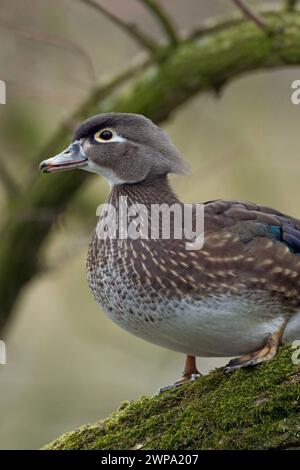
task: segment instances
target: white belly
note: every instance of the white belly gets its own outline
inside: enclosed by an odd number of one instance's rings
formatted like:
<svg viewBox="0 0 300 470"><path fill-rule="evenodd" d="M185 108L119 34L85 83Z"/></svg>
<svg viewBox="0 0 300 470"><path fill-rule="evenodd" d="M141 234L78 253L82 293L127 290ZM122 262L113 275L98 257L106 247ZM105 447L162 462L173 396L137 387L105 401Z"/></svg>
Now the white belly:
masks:
<svg viewBox="0 0 300 470"><path fill-rule="evenodd" d="M211 357L232 356L237 356L255 351L263 347L269 335L277 331L283 325L285 320L277 306L269 305L267 310L265 304L252 300L245 300L238 297L234 298L226 296L207 299L206 301L187 298L180 300L164 300L152 302L140 296L135 292L123 299L117 306L114 300L108 309L104 304L104 309L110 318L119 325L131 333L157 345L190 355ZM300 339L300 312L292 318L287 326L284 341L290 342L296 339Z"/></svg>

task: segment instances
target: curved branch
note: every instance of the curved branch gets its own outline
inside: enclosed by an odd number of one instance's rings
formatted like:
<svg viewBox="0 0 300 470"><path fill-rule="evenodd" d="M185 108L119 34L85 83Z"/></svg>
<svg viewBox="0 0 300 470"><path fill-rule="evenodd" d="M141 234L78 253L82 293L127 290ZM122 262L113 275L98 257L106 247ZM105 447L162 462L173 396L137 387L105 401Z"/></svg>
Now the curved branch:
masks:
<svg viewBox="0 0 300 470"><path fill-rule="evenodd" d="M155 52L158 49L159 45L157 44L149 37L139 29L136 25L127 23L117 16L112 13L101 5L97 0L80 0L85 4L93 8L107 18L121 29L123 30L130 36L139 44L144 48L151 52Z"/></svg>
<svg viewBox="0 0 300 470"><path fill-rule="evenodd" d="M300 12L288 13L283 12L265 15L269 25L275 29L280 25L285 25L279 34L266 35L251 21L243 21L231 26L227 26L213 34L193 41L185 41L175 49L170 50L168 59L160 65L156 64L139 73L129 89L116 93L114 88L108 96L108 90L95 89L90 95L89 99L79 108L72 118L72 122L77 123L95 113L111 111L143 113L158 123L166 120L173 111L197 93L216 89L233 79L247 72L300 64ZM13 201L7 211L0 236L0 327L4 326L23 286L39 271L39 256L45 240L55 221L82 186L87 179L87 174L83 172L68 172L63 174L43 176L38 175L19 199ZM58 152L69 142L70 132L66 126L62 126L36 159L36 171L41 160ZM38 216L44 212L48 216L42 217Z"/></svg>
<svg viewBox="0 0 300 470"><path fill-rule="evenodd" d="M235 5L239 8L245 17L249 19L255 23L258 27L267 32L268 32L268 26L264 18L255 13L243 0L232 0Z"/></svg>
<svg viewBox="0 0 300 470"><path fill-rule="evenodd" d="M238 25L250 19L245 15L241 16L239 10L235 8L231 13L226 15L213 17L209 17L204 20L200 24L184 34L184 38L187 40L192 40L197 39L201 37L210 35ZM273 15L273 17L281 13L282 9L279 3L272 3L272 4L264 2L257 10L258 13L261 18L266 18L267 20L268 15ZM279 32L275 30L274 33ZM268 33L270 30L268 27Z"/></svg>
<svg viewBox="0 0 300 470"><path fill-rule="evenodd" d="M171 19L169 17L165 12L162 6L157 4L156 0L140 0L140 2L144 4L158 21L162 27L165 32L167 37L169 38L170 44L173 47L177 45L179 41L177 35L176 30L173 24Z"/></svg>
<svg viewBox="0 0 300 470"><path fill-rule="evenodd" d="M97 78L92 59L80 45L68 39L38 31L32 31L15 26L12 24L1 18L0 19L0 27L8 30L28 40L44 43L44 44L60 49L66 49L73 53L78 55L85 62L86 69L92 81L95 82Z"/></svg>

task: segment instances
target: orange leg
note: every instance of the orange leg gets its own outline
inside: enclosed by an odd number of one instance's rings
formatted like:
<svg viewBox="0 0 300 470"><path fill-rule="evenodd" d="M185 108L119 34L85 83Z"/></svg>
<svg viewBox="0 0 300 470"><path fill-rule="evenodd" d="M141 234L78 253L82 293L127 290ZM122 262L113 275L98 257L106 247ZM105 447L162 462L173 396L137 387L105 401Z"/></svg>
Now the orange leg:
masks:
<svg viewBox="0 0 300 470"><path fill-rule="evenodd" d="M181 379L170 385L159 389L159 393L169 390L184 384L188 382L193 381L200 377L202 374L197 370L196 363L196 358L193 356L187 355L185 359L185 363L184 368L183 375Z"/></svg>
<svg viewBox="0 0 300 470"><path fill-rule="evenodd" d="M186 381L190 381L191 380L193 376L199 376L201 375L196 366L196 360L195 356L193 356L187 355L185 359L185 363L184 367L183 376L182 380Z"/></svg>

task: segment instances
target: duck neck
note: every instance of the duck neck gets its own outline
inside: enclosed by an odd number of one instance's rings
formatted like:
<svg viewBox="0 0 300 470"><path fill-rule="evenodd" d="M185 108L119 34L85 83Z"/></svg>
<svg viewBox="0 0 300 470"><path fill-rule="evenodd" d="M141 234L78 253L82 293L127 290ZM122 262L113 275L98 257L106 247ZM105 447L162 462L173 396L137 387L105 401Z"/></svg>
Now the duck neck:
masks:
<svg viewBox="0 0 300 470"><path fill-rule="evenodd" d="M118 206L121 197L127 197L128 204L142 204L148 207L152 204L164 204L171 205L175 203L181 203L173 191L168 180L167 175L152 177L139 183L118 185L114 186L110 194L108 202L116 206Z"/></svg>

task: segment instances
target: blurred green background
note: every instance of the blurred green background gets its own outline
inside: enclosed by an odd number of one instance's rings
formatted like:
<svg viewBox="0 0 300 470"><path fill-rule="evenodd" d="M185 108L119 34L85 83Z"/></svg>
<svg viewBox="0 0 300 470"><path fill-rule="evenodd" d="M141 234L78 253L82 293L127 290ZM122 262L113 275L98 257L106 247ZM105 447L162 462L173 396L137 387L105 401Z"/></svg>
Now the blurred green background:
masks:
<svg viewBox="0 0 300 470"><path fill-rule="evenodd" d="M144 342L122 331L103 315L90 294L85 277L85 261L88 242L96 220L95 211L98 203L108 192L108 184L98 177L90 176L90 183L82 190L53 231L45 247L46 263L44 272L40 274L23 290L7 335L7 366L0 366L0 449L38 448L63 432L107 416L125 400L132 400L143 394L154 394L160 386L170 383L179 377L183 364L183 356ZM76 0L0 0L0 78L7 82L7 104L0 106L0 156L22 190L23 181L38 174L38 169L31 161L56 128L86 96L94 81L86 56L89 56L99 80L107 78L126 67L134 56L141 53L136 44L107 20ZM201 201L219 198L248 200L271 206L300 218L299 195L299 141L300 107L291 104L291 82L300 78L300 67L280 71L248 75L226 86L221 97L201 94L179 109L164 126L193 169L191 177L172 177L173 185L184 201ZM226 13L234 8L229 0L166 0L162 2L169 11L180 30L190 30L208 16ZM159 38L161 34L151 16L135 0L100 0L118 15L140 24L143 29ZM198 359L200 371L206 372L216 365L223 365L227 360ZM0 184L0 208L4 207L7 197ZM78 44L84 52L78 52Z"/></svg>

